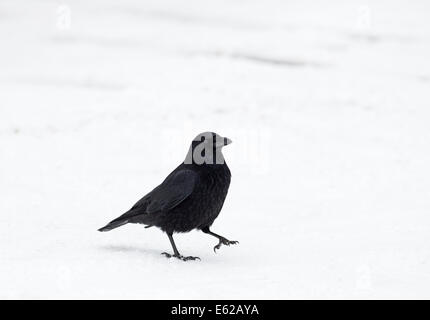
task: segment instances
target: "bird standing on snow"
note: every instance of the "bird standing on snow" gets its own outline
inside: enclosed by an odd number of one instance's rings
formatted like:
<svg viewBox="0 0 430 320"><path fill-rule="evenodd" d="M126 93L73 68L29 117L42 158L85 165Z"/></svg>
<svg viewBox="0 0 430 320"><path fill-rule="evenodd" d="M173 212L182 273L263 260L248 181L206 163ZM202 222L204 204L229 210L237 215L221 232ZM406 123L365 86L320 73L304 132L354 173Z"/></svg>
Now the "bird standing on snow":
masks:
<svg viewBox="0 0 430 320"><path fill-rule="evenodd" d="M163 252L166 257L174 257L184 260L194 260L200 258L190 256L186 257L179 254L173 238L173 232L188 232L196 228L219 239L219 243L214 247L214 252L223 245L237 244L237 241L231 241L210 231L210 227L220 212L227 194L231 178L230 170L225 162L222 152L223 147L231 143L230 139L224 138L213 132L204 132L193 139L185 160L157 187L137 202L131 209L102 228L98 231L108 231L128 223L135 223L144 224L148 227L156 226L168 235L174 254Z"/></svg>

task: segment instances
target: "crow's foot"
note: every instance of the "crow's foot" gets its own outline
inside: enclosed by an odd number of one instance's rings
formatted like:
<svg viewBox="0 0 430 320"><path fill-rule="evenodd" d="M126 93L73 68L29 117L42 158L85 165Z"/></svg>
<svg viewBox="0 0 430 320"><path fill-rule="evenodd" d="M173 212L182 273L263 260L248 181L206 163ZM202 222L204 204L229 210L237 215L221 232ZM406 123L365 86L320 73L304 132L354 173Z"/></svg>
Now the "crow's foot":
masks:
<svg viewBox="0 0 430 320"><path fill-rule="evenodd" d="M214 247L214 251L216 254L216 250L220 249L221 245L225 245L227 246L235 244L237 244L240 242L236 241L231 241L225 238L221 237L220 239L219 237L219 243Z"/></svg>
<svg viewBox="0 0 430 320"><path fill-rule="evenodd" d="M189 256L185 256L173 254L173 255L166 252L163 252L162 255L166 256L168 258L174 257L184 261L193 260L198 260L196 259L200 260L200 258L198 257Z"/></svg>

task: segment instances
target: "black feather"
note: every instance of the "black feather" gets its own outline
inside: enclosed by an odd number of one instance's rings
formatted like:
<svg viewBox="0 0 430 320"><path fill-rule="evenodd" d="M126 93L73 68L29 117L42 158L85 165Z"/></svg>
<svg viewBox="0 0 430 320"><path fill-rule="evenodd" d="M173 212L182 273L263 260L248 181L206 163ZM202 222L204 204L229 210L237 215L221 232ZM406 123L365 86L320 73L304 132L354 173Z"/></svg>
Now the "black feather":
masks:
<svg viewBox="0 0 430 320"><path fill-rule="evenodd" d="M108 231L128 223L135 223L144 224L148 227L155 226L170 234L177 232L186 232L196 229L202 229L210 227L221 210L229 188L231 177L230 171L221 152L221 147L213 145L213 152L219 152L216 163L202 163L194 161L192 156L195 149L202 140L196 138L192 143L185 161L181 164L158 186L138 201L131 209L102 228L98 231Z"/></svg>

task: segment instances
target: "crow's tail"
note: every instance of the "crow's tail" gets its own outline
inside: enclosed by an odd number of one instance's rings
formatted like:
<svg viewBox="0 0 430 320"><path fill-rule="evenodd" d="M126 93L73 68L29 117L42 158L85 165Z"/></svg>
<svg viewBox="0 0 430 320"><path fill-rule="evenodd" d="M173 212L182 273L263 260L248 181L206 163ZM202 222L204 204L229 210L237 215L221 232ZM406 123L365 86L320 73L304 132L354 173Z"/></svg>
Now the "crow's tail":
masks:
<svg viewBox="0 0 430 320"><path fill-rule="evenodd" d="M105 226L97 230L103 232L109 231L116 228L128 223L130 221L127 219L119 219L119 218L112 221Z"/></svg>
<svg viewBox="0 0 430 320"><path fill-rule="evenodd" d="M102 232L109 231L116 228L131 222L135 221L135 217L138 216L142 216L139 210L135 210L131 209L122 215L108 223L107 225L97 230Z"/></svg>

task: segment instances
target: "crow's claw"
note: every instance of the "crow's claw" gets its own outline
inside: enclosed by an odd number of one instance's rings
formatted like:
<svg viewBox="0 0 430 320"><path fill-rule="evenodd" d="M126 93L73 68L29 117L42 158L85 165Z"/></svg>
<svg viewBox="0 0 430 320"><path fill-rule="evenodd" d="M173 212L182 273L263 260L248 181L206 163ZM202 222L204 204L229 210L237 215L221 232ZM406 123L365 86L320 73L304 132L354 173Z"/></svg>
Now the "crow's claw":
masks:
<svg viewBox="0 0 430 320"><path fill-rule="evenodd" d="M180 259L184 261L193 260L202 260L198 257L191 256L187 256L185 257L186 256L181 256Z"/></svg>
<svg viewBox="0 0 430 320"><path fill-rule="evenodd" d="M187 256L177 255L173 254L173 255L166 252L160 253L168 258L174 257L179 259L183 261L194 260L200 260L200 258L199 257Z"/></svg>
<svg viewBox="0 0 430 320"><path fill-rule="evenodd" d="M175 255L172 255L166 252L165 252L160 253L168 258L170 258Z"/></svg>
<svg viewBox="0 0 430 320"><path fill-rule="evenodd" d="M236 241L231 241L224 238L220 238L219 241L219 243L214 247L214 251L216 254L216 250L220 249L221 245L224 245L229 246L233 244L237 244L240 242Z"/></svg>

